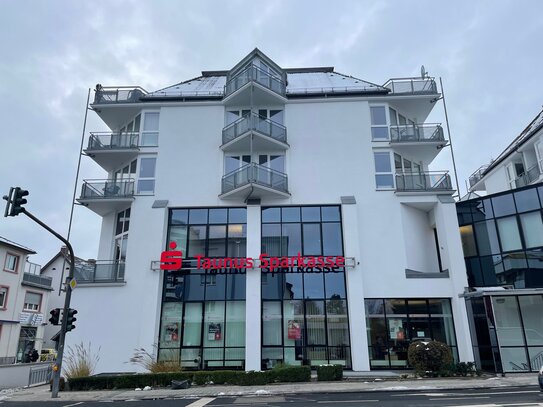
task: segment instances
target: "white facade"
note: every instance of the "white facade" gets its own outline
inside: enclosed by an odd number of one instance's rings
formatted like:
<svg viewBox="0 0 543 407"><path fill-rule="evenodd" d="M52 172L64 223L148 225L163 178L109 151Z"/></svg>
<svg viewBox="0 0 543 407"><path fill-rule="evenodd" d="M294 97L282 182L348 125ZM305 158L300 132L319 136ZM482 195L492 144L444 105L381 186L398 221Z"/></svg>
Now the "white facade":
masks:
<svg viewBox="0 0 543 407"><path fill-rule="evenodd" d="M499 156L488 165L484 165L472 174L469 179L470 186L470 190L475 192L484 191L488 194L494 194L500 192L514 189L540 182L543 178L543 111L541 111L523 131L513 141Z"/></svg>
<svg viewBox="0 0 543 407"><path fill-rule="evenodd" d="M40 266L32 263L28 262L28 256L36 253L30 249L4 238L0 238L0 301L0 364L8 364L29 361L25 359L29 350L36 349L39 353L43 345L44 334L51 280L45 277L40 276Z"/></svg>
<svg viewBox="0 0 543 407"><path fill-rule="evenodd" d="M451 303L459 361L473 360L464 300L459 297L467 283L450 178L444 173L428 173L428 166L446 143L440 126L422 125L439 95L431 78L390 81L383 87L334 73L332 68L312 68L304 70L282 70L257 49L229 72L207 72L200 78L147 95L138 90L99 88L93 107L114 133L101 140L101 148L89 145L87 151L108 173L108 183L84 184L80 201L103 217L98 259L109 261L80 273L71 306L79 311L76 329L67 335L68 345L89 341L101 353L98 372L133 371L136 367L127 363L136 348L152 349L159 341L164 274L153 265L167 245L169 211L173 208L216 208L246 207L246 258L257 258L261 255L262 208L337 204L340 208L344 257L354 258L354 265L345 269L350 355L350 368L357 371L370 370L370 345L364 299L447 299ZM262 369L262 274L257 267L246 271L244 369ZM220 136L236 108L260 114L258 125L276 113L288 133L286 141L260 134L240 136L224 143ZM139 149L100 149L139 114L139 126L127 128L139 137ZM222 180L236 184L232 190L220 182L237 154L254 163L258 176L250 183L242 172ZM260 67L248 85L233 83L236 71L250 63ZM115 183L122 190L126 178L135 178L134 195L115 192L107 197L108 187ZM114 173L137 159L136 170L126 169L127 177ZM120 218L126 218L126 208L130 208L128 233L124 231ZM273 176L284 177L268 167L288 177L288 191L282 181L274 184ZM142 170L150 163L145 158L156 158L155 172ZM286 92L274 90L274 80L286 82ZM148 190L150 180L154 180L154 192L138 193L139 186ZM158 132L158 146L143 146L144 140L154 140Z"/></svg>

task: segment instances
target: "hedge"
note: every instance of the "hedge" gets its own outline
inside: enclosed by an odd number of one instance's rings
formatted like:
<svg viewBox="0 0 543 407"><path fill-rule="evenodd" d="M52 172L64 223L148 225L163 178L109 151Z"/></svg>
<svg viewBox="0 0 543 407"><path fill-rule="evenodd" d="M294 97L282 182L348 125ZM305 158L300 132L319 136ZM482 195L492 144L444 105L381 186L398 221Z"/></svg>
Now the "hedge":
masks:
<svg viewBox="0 0 543 407"><path fill-rule="evenodd" d="M262 385L277 382L306 382L311 380L311 371L309 366L286 366L271 370L259 372L253 371L246 372L242 371L205 371L185 372L133 374L129 375L101 376L96 376L73 378L69 380L69 387L71 391L134 388L149 386L154 387L165 387L170 385L172 380L188 380L197 385L203 385L208 383L221 384L229 384L246 386L249 385Z"/></svg>
<svg viewBox="0 0 543 407"><path fill-rule="evenodd" d="M343 366L337 364L335 365L321 365L317 366L317 377L318 381L329 381L342 380L343 376Z"/></svg>

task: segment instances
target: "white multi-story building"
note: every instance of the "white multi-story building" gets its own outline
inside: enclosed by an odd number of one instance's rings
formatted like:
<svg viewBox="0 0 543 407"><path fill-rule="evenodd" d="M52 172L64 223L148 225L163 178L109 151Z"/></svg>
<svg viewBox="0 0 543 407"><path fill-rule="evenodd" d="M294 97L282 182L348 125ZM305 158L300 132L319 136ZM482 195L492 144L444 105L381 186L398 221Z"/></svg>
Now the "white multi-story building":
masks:
<svg viewBox="0 0 543 407"><path fill-rule="evenodd" d="M28 261L28 256L37 252L24 246L0 236L0 259L2 267L0 274L0 364L9 364L21 362L29 362L28 357L34 348L40 353L43 343L44 329L48 306L48 300L51 289L51 278L40 275L40 266Z"/></svg>
<svg viewBox="0 0 543 407"><path fill-rule="evenodd" d="M473 360L464 299L459 298L467 283L450 176L445 172L430 172L428 166L447 143L441 125L424 123L440 95L433 78L390 79L382 86L335 72L332 67L283 69L256 48L229 71L203 71L201 76L154 92L131 88L97 86L91 107L112 131L91 134L84 152L108 173L103 180L85 180L78 201L103 218L97 261L75 270L78 284L72 298L72 308L79 309L77 328L68 334L68 344L90 341L94 349L101 348L99 372L135 370L128 362L135 348L158 349L158 358L178 358L185 369L233 368L255 370L270 368L279 362L306 364L339 363L352 370L406 368L407 346L412 340L437 339L450 344L457 360ZM183 253L183 263L160 270L161 253L174 246Z"/></svg>
<svg viewBox="0 0 543 407"><path fill-rule="evenodd" d="M490 164L484 165L478 169L469 177L470 191L475 192L485 191L487 195L518 188L536 183L542 181L543 167L543 109L531 122L510 144L504 151L500 153L496 159L492 160Z"/></svg>

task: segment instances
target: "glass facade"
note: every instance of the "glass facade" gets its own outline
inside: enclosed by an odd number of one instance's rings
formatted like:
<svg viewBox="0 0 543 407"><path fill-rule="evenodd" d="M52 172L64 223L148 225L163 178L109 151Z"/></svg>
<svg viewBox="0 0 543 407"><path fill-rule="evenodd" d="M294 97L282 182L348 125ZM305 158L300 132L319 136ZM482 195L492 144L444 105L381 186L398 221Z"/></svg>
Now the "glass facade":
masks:
<svg viewBox="0 0 543 407"><path fill-rule="evenodd" d="M532 288L543 287L543 219L542 214L543 186L537 184L525 188L457 203L457 212L468 277L468 283L472 287L511 285L517 288Z"/></svg>
<svg viewBox="0 0 543 407"><path fill-rule="evenodd" d="M519 372L538 371L543 365L543 315L541 311L543 307L543 294L535 295L502 295L467 298L468 310L470 317L472 341L477 362L482 369L501 372Z"/></svg>
<svg viewBox="0 0 543 407"><path fill-rule="evenodd" d="M181 270L171 271L164 271L164 285L161 324L159 340L159 360L179 360L184 369L199 369L216 368L243 369L245 358L245 308L246 282L244 269L227 269L219 265L216 269L210 270L199 269L195 256L200 255L212 258L246 258L246 208L196 208L192 209L170 209L168 242L174 241L183 254L183 266Z"/></svg>
<svg viewBox="0 0 543 407"><path fill-rule="evenodd" d="M369 347L370 365L371 369L392 369L397 368L401 369L410 367L407 360L407 351L411 342L419 340L425 341L430 340L437 340L450 346L455 360L458 361L458 353L450 300L434 298L432 299L365 299L366 317L366 323Z"/></svg>
<svg viewBox="0 0 543 407"><path fill-rule="evenodd" d="M307 267L299 267L292 269L275 269L262 273L262 369L271 368L280 362L296 365L307 365L314 366L327 363L342 364L347 368L351 368L350 355L349 330L344 267L325 271ZM262 209L262 253L271 256L343 256L343 247L340 206L298 206L296 207L270 207Z"/></svg>

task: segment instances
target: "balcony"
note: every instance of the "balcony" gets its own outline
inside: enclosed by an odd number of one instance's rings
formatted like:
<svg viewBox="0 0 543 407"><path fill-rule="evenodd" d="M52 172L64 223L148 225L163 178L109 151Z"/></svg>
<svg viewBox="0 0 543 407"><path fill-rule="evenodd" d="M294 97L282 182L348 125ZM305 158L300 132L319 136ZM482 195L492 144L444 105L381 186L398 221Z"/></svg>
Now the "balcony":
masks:
<svg viewBox="0 0 543 407"><path fill-rule="evenodd" d="M104 104L127 103L139 103L142 97L149 93L141 87L128 86L118 87L104 87L97 85L93 104Z"/></svg>
<svg viewBox="0 0 543 407"><path fill-rule="evenodd" d="M107 260L109 261L98 261L89 261L77 264L74 270L74 276L78 284L124 283L125 269L125 262Z"/></svg>
<svg viewBox="0 0 543 407"><path fill-rule="evenodd" d="M422 95L426 94L437 95L438 93L437 85L434 78L394 78L387 81L383 86L391 90L391 94L398 95Z"/></svg>
<svg viewBox="0 0 543 407"><path fill-rule="evenodd" d="M255 65L251 64L228 80L225 86L225 91L224 103L237 106L248 105L267 105L286 102L286 84L282 79L269 72L263 70Z"/></svg>
<svg viewBox="0 0 543 407"><path fill-rule="evenodd" d="M245 115L224 128L222 132L222 144L221 149L224 151L249 151L251 148L251 135L255 135L252 141L252 148L257 151L284 151L289 147L287 143L287 128L269 119L263 118L254 112Z"/></svg>
<svg viewBox="0 0 543 407"><path fill-rule="evenodd" d="M119 180L121 181L109 180L85 180L82 186L81 197L77 199L79 203L83 204L96 213L103 216L111 212L116 212L126 208L134 199L134 179Z"/></svg>
<svg viewBox="0 0 543 407"><path fill-rule="evenodd" d="M223 176L222 181L222 193L219 197L225 199L237 199L241 198L245 199L250 196L252 198L278 198L290 196L288 189L288 179L286 174L255 163L251 163L244 166L237 170Z"/></svg>
<svg viewBox="0 0 543 407"><path fill-rule="evenodd" d="M479 182L483 177L484 173L488 168L491 165L489 164L482 166L478 169L469 177L470 191L473 190L484 190L484 186L480 187L474 188Z"/></svg>
<svg viewBox="0 0 543 407"><path fill-rule="evenodd" d="M520 175L519 176L515 181L516 187L518 188L529 185L533 183L538 180L541 174L538 163L533 166L525 172Z"/></svg>
<svg viewBox="0 0 543 407"><path fill-rule="evenodd" d="M434 79L429 77L422 78L395 78L389 80L382 86L390 90L387 96L395 98L393 104L408 117L416 118L420 122L424 122L428 116L440 96L437 85Z"/></svg>
<svg viewBox="0 0 543 407"><path fill-rule="evenodd" d="M144 97L148 96L148 92L141 88L136 86L114 87L104 87L97 85L95 90L94 101L91 105L98 115L110 129L119 129L141 112L141 107L140 103Z"/></svg>
<svg viewBox="0 0 543 407"><path fill-rule="evenodd" d="M34 287L48 290L52 290L52 278L50 277L42 276L38 274L34 274L25 272L23 274L23 279L21 283L22 285Z"/></svg>
<svg viewBox="0 0 543 407"><path fill-rule="evenodd" d="M440 172L402 173L397 173L395 177L396 179L396 193L439 194L452 194L454 191L452 185L451 179L448 172L438 171Z"/></svg>
<svg viewBox="0 0 543 407"><path fill-rule="evenodd" d="M118 167L119 163L133 160L137 155L139 151L138 145L139 139L139 132L121 133L99 132L90 133L88 145L84 152L108 172L112 171Z"/></svg>
<svg viewBox="0 0 543 407"><path fill-rule="evenodd" d="M445 139L443 129L440 124L425 123L423 124L417 124L390 126L390 143L392 147L402 155L410 156L424 162L429 163L438 155L441 150L447 143Z"/></svg>

